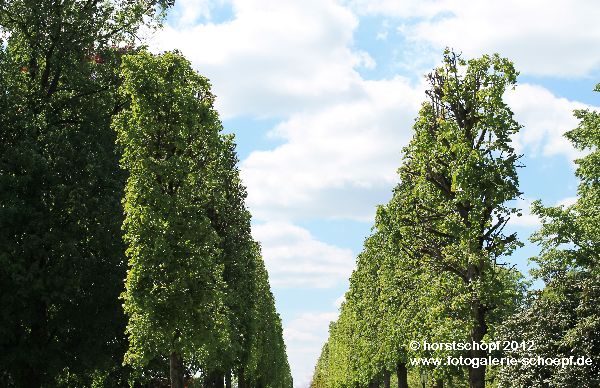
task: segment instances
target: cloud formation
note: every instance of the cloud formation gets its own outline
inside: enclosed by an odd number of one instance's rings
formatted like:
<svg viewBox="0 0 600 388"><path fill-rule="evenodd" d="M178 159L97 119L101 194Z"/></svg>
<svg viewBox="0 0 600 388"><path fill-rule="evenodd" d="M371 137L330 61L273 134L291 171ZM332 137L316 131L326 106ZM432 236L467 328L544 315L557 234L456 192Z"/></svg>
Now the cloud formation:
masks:
<svg viewBox="0 0 600 388"><path fill-rule="evenodd" d="M353 33L358 21L351 11L343 7L333 0L309 0L302 2L290 0L236 0L232 2L233 19L222 23L208 23L192 25L185 22L191 17L184 14L172 25L167 25L152 38L149 45L156 51L179 49L190 59L198 70L213 82L219 110L224 118L245 115L254 115L262 117L282 116L301 109L320 106L332 100L342 100L360 91L355 90L360 78L354 67L372 67L376 64L366 53L350 49ZM195 13L207 14L211 9L206 5ZM194 2L207 3L199 0L188 0Z"/></svg>
<svg viewBox="0 0 600 388"><path fill-rule="evenodd" d="M401 150L409 139L414 118L423 97L422 87L413 87L404 79L399 77L391 80L362 82L362 97L349 101L334 103L312 112L295 114L272 130L271 135L285 140L284 144L272 150L253 152L241 165L243 181L253 190L249 190L248 203L255 217L262 219L292 219L316 217L327 218L343 218L371 221L377 204L387 201L396 180L396 170L401 160Z"/></svg>
<svg viewBox="0 0 600 388"><path fill-rule="evenodd" d="M522 153L527 152L528 155L534 157L563 155L570 161L583 154L574 148L569 140L564 137L564 133L578 126L578 120L572 115L575 109L591 108L585 104L556 96L546 89L540 86L528 84L524 84L516 87L514 91L508 91L505 96L505 100L514 112L516 120L525 127L514 137L516 149Z"/></svg>
<svg viewBox="0 0 600 388"><path fill-rule="evenodd" d="M319 241L307 230L292 224L283 222L269 222L252 226L253 237L261 243L263 256L269 274L270 282L273 287L287 288L292 287L325 288L336 286L349 278L355 263L355 254L349 249L344 249Z"/></svg>
<svg viewBox="0 0 600 388"><path fill-rule="evenodd" d="M327 341L329 323L337 319L339 312L307 312L298 315L285 326L284 331L284 338L288 348L288 356L294 377L294 387L309 387L315 365L323 345ZM312 364L306 362L312 359Z"/></svg>
<svg viewBox="0 0 600 388"><path fill-rule="evenodd" d="M357 13L395 17L400 28L405 36L414 43L426 43L438 51L447 46L463 52L467 57L475 57L485 53L497 52L512 59L523 74L545 76L572 77L588 75L600 66L600 25L597 21L597 16L600 11L600 3L593 0L558 0L550 2L542 0L521 1L517 0L496 1L492 0L471 1L467 0L408 0L404 1L384 0L352 0L347 2Z"/></svg>

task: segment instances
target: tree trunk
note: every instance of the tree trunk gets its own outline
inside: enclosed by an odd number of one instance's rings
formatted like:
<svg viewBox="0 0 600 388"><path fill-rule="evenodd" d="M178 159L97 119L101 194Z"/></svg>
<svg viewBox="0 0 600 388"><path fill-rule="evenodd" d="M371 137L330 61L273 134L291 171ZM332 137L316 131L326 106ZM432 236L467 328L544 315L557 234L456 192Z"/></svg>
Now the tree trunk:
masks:
<svg viewBox="0 0 600 388"><path fill-rule="evenodd" d="M184 370L182 357L178 352L173 351L170 355L170 376L171 388L184 388Z"/></svg>
<svg viewBox="0 0 600 388"><path fill-rule="evenodd" d="M243 368L240 368L238 372L238 388L247 388L245 379L244 370Z"/></svg>
<svg viewBox="0 0 600 388"><path fill-rule="evenodd" d="M222 372L218 371L212 371L207 374L204 379L204 386L207 388L224 388L224 375Z"/></svg>
<svg viewBox="0 0 600 388"><path fill-rule="evenodd" d="M473 327L471 331L471 342L481 344L482 341L487 331L487 327L485 314L486 310L480 300L476 299L471 302L471 307L473 322ZM486 366L481 364L479 368L469 367L469 383L470 388L485 388L485 380ZM486 358L486 351L479 349L476 350L472 349L469 353L470 358Z"/></svg>
<svg viewBox="0 0 600 388"><path fill-rule="evenodd" d="M439 379L437 379L435 383L434 388L444 388L444 385L443 380Z"/></svg>
<svg viewBox="0 0 600 388"><path fill-rule="evenodd" d="M407 371L406 364L402 362L398 362L397 367L397 371L398 388L408 388L407 373Z"/></svg>
<svg viewBox="0 0 600 388"><path fill-rule="evenodd" d="M224 381L224 374L221 372L215 372L214 377L214 388L225 388Z"/></svg>
<svg viewBox="0 0 600 388"><path fill-rule="evenodd" d="M227 370L225 374L225 388L232 388L231 375L231 371Z"/></svg>
<svg viewBox="0 0 600 388"><path fill-rule="evenodd" d="M384 385L385 388L391 388L391 374L389 371L385 370L383 373Z"/></svg>

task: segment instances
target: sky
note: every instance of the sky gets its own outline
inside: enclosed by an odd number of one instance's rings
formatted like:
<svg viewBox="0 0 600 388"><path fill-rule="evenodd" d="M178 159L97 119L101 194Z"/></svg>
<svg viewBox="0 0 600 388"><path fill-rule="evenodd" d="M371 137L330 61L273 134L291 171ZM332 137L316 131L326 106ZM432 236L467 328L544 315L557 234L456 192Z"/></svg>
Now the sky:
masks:
<svg viewBox="0 0 600 388"><path fill-rule="evenodd" d="M376 206L387 202L398 179L395 173L401 162L401 150L412 136L412 125L425 96L424 75L440 64L444 47L450 47L467 59L497 52L513 61L520 74L517 87L504 95L522 129L513 139L516 149L524 155L519 173L522 196L516 203L524 214L507 225L527 244L505 260L526 273L532 267L528 260L540 251L526 239L539 227L539 220L528 211L532 200L541 199L545 205L572 204L577 188L573 160L580 155L562 135L577 125L573 109L600 107L600 94L591 91L600 80L600 2L593 0L481 0L477 2L462 0L177 0L162 30L148 36L148 44L154 52L178 49L191 61L195 69L211 80L218 110L226 132L235 134L242 178L248 190L247 205L253 214L252 234L260 243L284 329L284 337L296 388L307 388L331 320L335 320L359 251L373 224Z"/></svg>

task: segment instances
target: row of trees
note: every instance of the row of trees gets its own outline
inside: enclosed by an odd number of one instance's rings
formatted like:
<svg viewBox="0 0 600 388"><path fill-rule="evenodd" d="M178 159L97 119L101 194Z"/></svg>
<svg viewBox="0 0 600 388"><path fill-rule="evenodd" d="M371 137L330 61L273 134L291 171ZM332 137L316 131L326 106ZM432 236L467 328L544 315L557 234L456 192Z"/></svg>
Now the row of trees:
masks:
<svg viewBox="0 0 600 388"><path fill-rule="evenodd" d="M281 327L259 247L250 235L250 215L244 204L246 193L239 177L233 137L222 134L208 81L192 70L190 64L177 52L154 56L135 46L139 28L157 28L171 2L167 0L106 1L82 0L51 1L0 0L0 290L0 385L9 387L148 386L165 384L170 375L172 387L194 384L207 387L231 386L233 381L239 387L292 387Z"/></svg>
<svg viewBox="0 0 600 388"><path fill-rule="evenodd" d="M414 127L414 136L403 151L403 162L398 171L400 180L389 203L378 208L372 235L366 240L337 321L330 324L329 336L316 365L311 387L390 387L393 382L400 388L419 385L483 387L487 384L503 386L598 386L598 332L599 315L593 307L598 301L600 287L597 264L600 235L598 224L600 163L598 157L600 119L596 112L578 111L583 124L567 135L580 149L591 148L593 152L579 161L578 176L582 179L578 203L568 208L545 208L538 201L533 210L544 219L542 230L533 237L543 248L535 275L546 281L544 290L527 292L521 273L505 264L506 259L520 243L514 234L503 233L508 220L518 212L512 205L519 195L517 171L519 158L511 144L510 138L520 128L502 97L505 90L515 86L517 74L511 62L496 55L465 61L447 49L442 66L427 76L430 87ZM566 368L517 366L488 368L484 365L446 365L447 356L481 360L488 357L488 351L481 348L459 351L443 348L424 348L423 343L480 343L492 341L533 341L536 350L493 351L491 357L538 357L585 356L594 358L593 365ZM415 364L410 362L418 357L444 360L440 365Z"/></svg>
<svg viewBox="0 0 600 388"><path fill-rule="evenodd" d="M223 136L207 79L197 74L186 59L177 53L168 53L158 56L143 52L123 57L121 91L130 103L113 121L123 153L121 164L129 173L125 191L125 237L130 266L123 295L125 310L129 317L127 329L130 345L125 361L141 371L151 360L169 358L171 387L184 387L184 374L190 376L202 372L206 386L231 386L231 372L236 373L238 387L291 387L292 383L281 328L258 245L250 235L250 215L244 204L246 193L240 180L232 136Z"/></svg>

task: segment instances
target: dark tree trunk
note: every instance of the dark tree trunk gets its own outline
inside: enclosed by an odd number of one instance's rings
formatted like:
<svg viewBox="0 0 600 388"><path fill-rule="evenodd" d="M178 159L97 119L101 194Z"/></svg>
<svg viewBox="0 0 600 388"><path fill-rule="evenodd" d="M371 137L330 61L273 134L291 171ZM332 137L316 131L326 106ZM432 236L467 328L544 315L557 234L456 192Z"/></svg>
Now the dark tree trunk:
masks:
<svg viewBox="0 0 600 388"><path fill-rule="evenodd" d="M485 318L486 309L478 299L472 301L471 309L474 326L471 331L471 339L472 343L481 343L487 331L486 316ZM485 388L485 379L486 369L485 365L482 365L478 368L469 367L469 384L470 388ZM480 349L474 350L474 349L469 352L469 356L472 358L486 358L486 351Z"/></svg>
<svg viewBox="0 0 600 388"><path fill-rule="evenodd" d="M170 355L170 376L171 388L184 388L184 370L182 357L178 352L173 351Z"/></svg>
<svg viewBox="0 0 600 388"><path fill-rule="evenodd" d="M370 388L377 388L379 387L379 383L378 378L376 378L376 377L372 379L368 386Z"/></svg>
<svg viewBox="0 0 600 388"><path fill-rule="evenodd" d="M443 380L439 379L437 379L435 383L434 388L444 388L444 385Z"/></svg>
<svg viewBox="0 0 600 388"><path fill-rule="evenodd" d="M232 388L231 375L231 371L227 370L225 374L225 388Z"/></svg>
<svg viewBox="0 0 600 388"><path fill-rule="evenodd" d="M384 370L383 374L384 386L386 388L391 388L391 374L389 371L385 370Z"/></svg>
<svg viewBox="0 0 600 388"><path fill-rule="evenodd" d="M222 372L218 371L212 371L205 376L204 382L204 386L207 388L224 388L224 375Z"/></svg>
<svg viewBox="0 0 600 388"><path fill-rule="evenodd" d="M404 362L398 362L397 367L397 371L398 388L408 388L407 374L407 370L406 365Z"/></svg>
<svg viewBox="0 0 600 388"><path fill-rule="evenodd" d="M224 374L221 372L216 372L214 378L214 384L215 382L214 388L225 388L224 381Z"/></svg>
<svg viewBox="0 0 600 388"><path fill-rule="evenodd" d="M245 377L244 370L243 368L240 368L238 372L238 388L247 388Z"/></svg>

